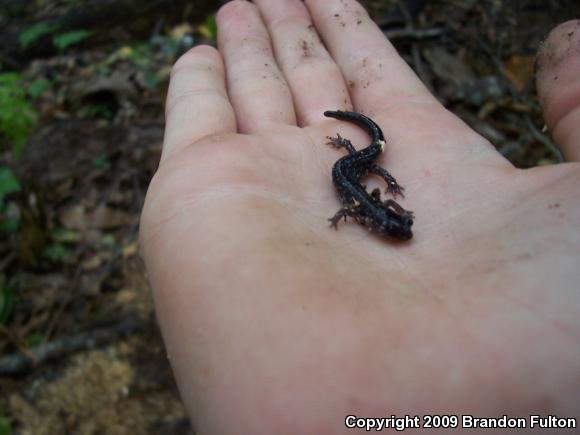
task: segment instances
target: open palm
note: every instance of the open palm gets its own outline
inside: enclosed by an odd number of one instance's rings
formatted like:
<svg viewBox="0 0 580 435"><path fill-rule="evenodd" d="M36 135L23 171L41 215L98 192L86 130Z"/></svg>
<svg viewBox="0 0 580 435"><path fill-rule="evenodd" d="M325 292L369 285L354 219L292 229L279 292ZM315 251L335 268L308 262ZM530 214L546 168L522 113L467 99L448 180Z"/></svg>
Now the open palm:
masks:
<svg viewBox="0 0 580 435"><path fill-rule="evenodd" d="M444 109L425 89L355 1L256 0L257 7L245 1L230 2L218 15L220 52L200 45L182 57L175 66L167 102L167 126L162 162L149 190L142 220L141 239L161 325L182 395L200 434L327 434L345 432L344 419L349 413L365 417L432 413L523 416L533 413L580 417L580 271L578 267L580 207L580 167L574 163L523 171L515 169L492 146ZM330 179L331 165L345 153L324 145L337 131L359 148L369 145L368 135L353 125L324 118L321 113L330 109L353 109L371 116L387 135L387 148L380 161L406 189L401 205L415 212L414 240L403 243L386 242L350 220L332 231L327 220L340 206ZM579 132L558 107L558 92L546 88L545 104L552 108L549 123L556 128L567 156L579 156Z"/></svg>

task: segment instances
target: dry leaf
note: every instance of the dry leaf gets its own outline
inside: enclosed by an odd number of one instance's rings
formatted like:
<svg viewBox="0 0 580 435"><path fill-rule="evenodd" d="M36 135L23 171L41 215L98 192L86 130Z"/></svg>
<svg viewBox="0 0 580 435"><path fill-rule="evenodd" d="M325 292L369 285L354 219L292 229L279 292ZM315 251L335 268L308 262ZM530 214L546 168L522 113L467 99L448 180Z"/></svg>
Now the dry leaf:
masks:
<svg viewBox="0 0 580 435"><path fill-rule="evenodd" d="M103 205L96 208L92 214L92 218L90 224L93 227L104 229L111 229L131 224L133 220L133 216L126 212Z"/></svg>
<svg viewBox="0 0 580 435"><path fill-rule="evenodd" d="M75 205L63 211L60 215L60 220L64 227L68 229L81 230L85 229L87 225L86 211L84 205Z"/></svg>
<svg viewBox="0 0 580 435"><path fill-rule="evenodd" d="M533 79L534 71L534 62L535 60L533 56L513 55L504 65L505 74L515 89L521 92L527 84Z"/></svg>

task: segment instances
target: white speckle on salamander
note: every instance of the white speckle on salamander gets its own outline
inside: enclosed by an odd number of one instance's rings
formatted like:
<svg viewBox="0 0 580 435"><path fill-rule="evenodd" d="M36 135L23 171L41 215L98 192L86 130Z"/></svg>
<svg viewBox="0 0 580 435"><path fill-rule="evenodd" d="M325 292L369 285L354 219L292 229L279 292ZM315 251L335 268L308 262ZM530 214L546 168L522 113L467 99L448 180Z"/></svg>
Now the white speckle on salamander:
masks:
<svg viewBox="0 0 580 435"><path fill-rule="evenodd" d="M387 143L383 140L378 140L378 145L380 146L381 150L381 152L383 152L385 148L386 144Z"/></svg>

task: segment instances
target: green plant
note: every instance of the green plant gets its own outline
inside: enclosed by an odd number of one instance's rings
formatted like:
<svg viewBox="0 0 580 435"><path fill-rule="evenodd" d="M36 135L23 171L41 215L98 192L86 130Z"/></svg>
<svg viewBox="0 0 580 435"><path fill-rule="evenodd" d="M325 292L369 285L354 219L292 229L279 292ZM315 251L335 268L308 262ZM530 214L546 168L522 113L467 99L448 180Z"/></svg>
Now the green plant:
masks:
<svg viewBox="0 0 580 435"><path fill-rule="evenodd" d="M44 78L43 78L32 81L28 87L28 94L34 99L38 98L44 91L53 86L53 82Z"/></svg>
<svg viewBox="0 0 580 435"><path fill-rule="evenodd" d="M10 169L6 168L0 168L0 212L3 212L5 209L5 202L4 202L6 195L12 193L17 192L21 190L21 186L18 180L14 175Z"/></svg>
<svg viewBox="0 0 580 435"><path fill-rule="evenodd" d="M21 47L25 48L35 41L43 36L54 32L57 30L57 26L51 25L45 22L41 22L34 25L22 31L19 35L19 39Z"/></svg>
<svg viewBox="0 0 580 435"><path fill-rule="evenodd" d="M84 30L76 30L53 36L53 43L59 50L63 50L70 46L78 43L90 36L91 32Z"/></svg>
<svg viewBox="0 0 580 435"><path fill-rule="evenodd" d="M33 107L27 100L22 78L18 73L5 73L0 75L0 132L9 139L12 143L13 154L17 157L19 156L23 146L35 125L37 121L37 114Z"/></svg>
<svg viewBox="0 0 580 435"><path fill-rule="evenodd" d="M11 418L4 413L2 409L0 409L0 435L11 435L13 434L13 430L11 420Z"/></svg>
<svg viewBox="0 0 580 435"><path fill-rule="evenodd" d="M198 27L198 31L206 38L215 40L217 37L217 29L216 18L215 14L211 14L206 16L202 25Z"/></svg>
<svg viewBox="0 0 580 435"><path fill-rule="evenodd" d="M21 191L21 186L18 180L9 169L3 167L0 171L0 230L8 232L13 232L17 230L19 226L19 222L17 216L11 216L5 200L6 195L16 192Z"/></svg>
<svg viewBox="0 0 580 435"><path fill-rule="evenodd" d="M93 162L94 167L95 167L102 170L107 171L111 169L111 162L107 159L107 155L103 153L103 154L100 155L94 158L92 162Z"/></svg>
<svg viewBox="0 0 580 435"><path fill-rule="evenodd" d="M45 22L41 22L24 29L19 35L20 47L25 48L40 38L46 35L55 33L59 30L58 26L49 24ZM53 36L52 41L55 47L56 47L60 50L63 50L82 41L91 35L91 31L80 29L78 30L74 30Z"/></svg>
<svg viewBox="0 0 580 435"><path fill-rule="evenodd" d="M45 247L42 253L43 257L48 260L55 263L61 263L66 262L73 258L73 253L71 249L62 244L58 243L54 243L49 245Z"/></svg>

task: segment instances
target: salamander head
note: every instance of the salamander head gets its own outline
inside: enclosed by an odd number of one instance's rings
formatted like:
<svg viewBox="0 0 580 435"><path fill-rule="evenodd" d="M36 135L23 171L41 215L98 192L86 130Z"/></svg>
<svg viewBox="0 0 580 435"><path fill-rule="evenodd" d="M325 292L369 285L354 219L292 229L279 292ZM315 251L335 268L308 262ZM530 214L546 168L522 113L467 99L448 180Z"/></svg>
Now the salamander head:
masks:
<svg viewBox="0 0 580 435"><path fill-rule="evenodd" d="M397 217L389 220L389 222L386 227L381 233L386 236L392 238L403 240L410 240L413 236L411 228L413 224L413 220L411 216L405 215L401 216L397 214Z"/></svg>

